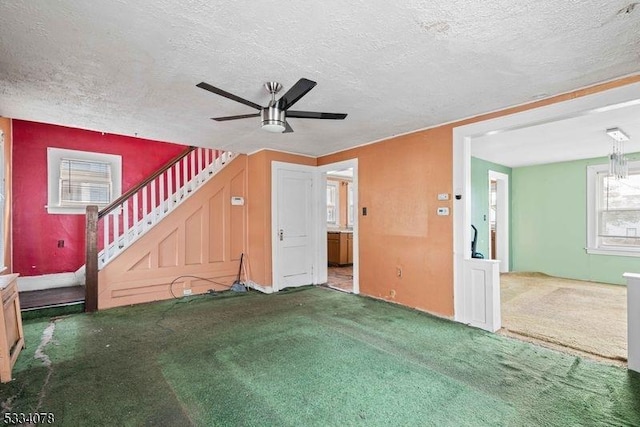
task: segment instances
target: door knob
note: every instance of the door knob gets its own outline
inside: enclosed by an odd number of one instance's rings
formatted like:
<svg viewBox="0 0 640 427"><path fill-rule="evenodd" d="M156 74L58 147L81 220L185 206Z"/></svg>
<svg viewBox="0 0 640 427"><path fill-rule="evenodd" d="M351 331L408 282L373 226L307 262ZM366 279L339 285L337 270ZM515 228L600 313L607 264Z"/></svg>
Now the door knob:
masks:
<svg viewBox="0 0 640 427"><path fill-rule="evenodd" d="M279 232L279 237L280 241L283 241L283 233L284 235L283 229L280 229Z"/></svg>

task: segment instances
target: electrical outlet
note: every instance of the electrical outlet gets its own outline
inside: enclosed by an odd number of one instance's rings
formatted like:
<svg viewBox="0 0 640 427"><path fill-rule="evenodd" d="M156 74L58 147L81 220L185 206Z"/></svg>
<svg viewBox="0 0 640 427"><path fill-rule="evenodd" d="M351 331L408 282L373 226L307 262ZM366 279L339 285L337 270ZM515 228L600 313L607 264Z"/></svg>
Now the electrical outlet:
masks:
<svg viewBox="0 0 640 427"><path fill-rule="evenodd" d="M185 289L187 288L183 289L183 295L186 296L192 295L192 290L190 289Z"/></svg>
<svg viewBox="0 0 640 427"><path fill-rule="evenodd" d="M439 193L436 200L443 201L449 200L449 194L447 193Z"/></svg>
<svg viewBox="0 0 640 427"><path fill-rule="evenodd" d="M397 277L401 278L402 276L402 269L401 267L397 267Z"/></svg>

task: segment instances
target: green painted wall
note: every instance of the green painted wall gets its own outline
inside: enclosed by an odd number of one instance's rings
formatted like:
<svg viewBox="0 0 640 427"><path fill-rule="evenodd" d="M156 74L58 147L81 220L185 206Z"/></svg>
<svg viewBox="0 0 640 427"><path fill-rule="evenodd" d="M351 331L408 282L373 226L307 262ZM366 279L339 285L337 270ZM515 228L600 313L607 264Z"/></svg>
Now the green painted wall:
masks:
<svg viewBox="0 0 640 427"><path fill-rule="evenodd" d="M511 254L513 271L534 271L561 277L618 284L625 284L621 275L625 272L640 272L640 258L603 255L590 255L585 252L587 230L586 203L586 166L596 164L603 164L607 162L607 158L596 158L583 160L514 168L511 175ZM640 152L627 156L631 159L640 159Z"/></svg>
<svg viewBox="0 0 640 427"><path fill-rule="evenodd" d="M511 177L512 169L502 165L483 160L472 156L471 161L471 188L472 192L471 209L471 222L478 230L478 235L477 252L482 253L487 259L489 256L489 181L488 174L490 170L502 173L509 175L509 191L511 194ZM513 245L510 243L510 250Z"/></svg>

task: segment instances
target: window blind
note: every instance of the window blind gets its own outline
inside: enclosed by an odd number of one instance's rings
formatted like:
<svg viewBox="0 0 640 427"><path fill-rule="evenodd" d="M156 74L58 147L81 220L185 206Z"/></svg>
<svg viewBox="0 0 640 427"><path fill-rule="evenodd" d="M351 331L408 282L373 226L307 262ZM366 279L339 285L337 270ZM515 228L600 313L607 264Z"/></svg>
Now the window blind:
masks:
<svg viewBox="0 0 640 427"><path fill-rule="evenodd" d="M60 205L64 206L84 204L85 205L89 204L106 205L111 201L112 187L111 165L105 162L81 160L64 158L60 162Z"/></svg>

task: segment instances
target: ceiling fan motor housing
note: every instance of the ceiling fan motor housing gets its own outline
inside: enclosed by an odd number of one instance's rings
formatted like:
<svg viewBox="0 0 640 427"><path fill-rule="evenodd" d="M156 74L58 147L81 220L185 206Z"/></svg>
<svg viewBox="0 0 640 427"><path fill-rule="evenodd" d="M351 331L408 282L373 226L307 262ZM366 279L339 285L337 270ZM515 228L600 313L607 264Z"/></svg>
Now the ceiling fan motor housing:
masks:
<svg viewBox="0 0 640 427"><path fill-rule="evenodd" d="M263 108L261 112L262 128L268 131L273 132L283 132L285 129L285 111L278 108L277 105L270 105L270 106Z"/></svg>

